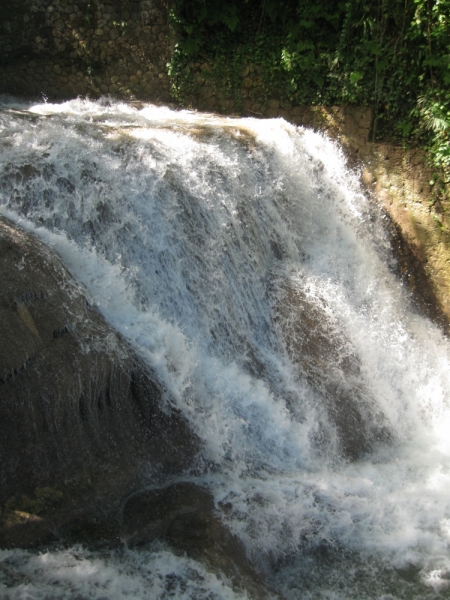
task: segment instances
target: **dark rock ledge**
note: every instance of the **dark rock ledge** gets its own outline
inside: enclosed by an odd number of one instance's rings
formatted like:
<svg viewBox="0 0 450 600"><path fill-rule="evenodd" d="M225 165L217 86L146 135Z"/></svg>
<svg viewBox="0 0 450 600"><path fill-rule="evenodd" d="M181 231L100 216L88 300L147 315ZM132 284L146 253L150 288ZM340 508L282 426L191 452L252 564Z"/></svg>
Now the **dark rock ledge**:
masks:
<svg viewBox="0 0 450 600"><path fill-rule="evenodd" d="M163 407L163 392L155 374L136 355L124 339L107 324L99 312L87 302L83 289L74 280L57 255L37 239L4 218L0 218L0 462L0 548L30 548L53 543L85 543L92 547L145 544L157 538L165 540L176 552L186 553L230 580L235 588L245 588L251 597L264 598L268 595L260 577L250 564L240 543L223 526L209 491L192 483L169 483L194 465L200 444L180 413Z"/></svg>

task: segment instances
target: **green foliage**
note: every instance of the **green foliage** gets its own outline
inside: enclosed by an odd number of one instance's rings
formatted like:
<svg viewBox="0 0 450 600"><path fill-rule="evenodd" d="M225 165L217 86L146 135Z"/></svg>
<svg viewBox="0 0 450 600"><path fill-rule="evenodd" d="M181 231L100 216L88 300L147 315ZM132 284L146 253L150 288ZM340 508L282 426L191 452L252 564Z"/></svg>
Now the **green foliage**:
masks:
<svg viewBox="0 0 450 600"><path fill-rule="evenodd" d="M260 82L260 101L277 96L281 101L299 104L354 104L372 106L374 114L372 138L416 142L427 146L436 166L450 173L449 125L450 121L450 6L450 0L285 0L175 0L172 16L179 38L170 67L174 95L180 102L195 90L195 77L202 65L209 65L201 75L224 95L235 99L239 107L243 67L251 65L253 78Z"/></svg>
<svg viewBox="0 0 450 600"><path fill-rule="evenodd" d="M436 168L443 172L444 176L444 183L450 183L450 144L449 140L450 132L450 92L446 92L434 89L429 91L428 95L419 97L418 102L418 112L420 116L422 126L430 133L427 142L427 147L432 158Z"/></svg>

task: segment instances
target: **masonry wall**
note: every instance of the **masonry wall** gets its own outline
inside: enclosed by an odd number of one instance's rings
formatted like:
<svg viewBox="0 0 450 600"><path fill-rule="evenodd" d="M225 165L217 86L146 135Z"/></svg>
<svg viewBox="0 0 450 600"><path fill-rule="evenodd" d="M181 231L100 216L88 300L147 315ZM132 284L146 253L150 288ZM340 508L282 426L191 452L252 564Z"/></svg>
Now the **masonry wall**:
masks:
<svg viewBox="0 0 450 600"><path fill-rule="evenodd" d="M93 95L108 94L125 98L147 98L155 100L168 101L170 96L170 86L167 69L172 44L168 19L168 6L164 0L11 0L8 4L5 0L0 7L0 92L31 96L44 95L50 99L65 98L89 94Z"/></svg>

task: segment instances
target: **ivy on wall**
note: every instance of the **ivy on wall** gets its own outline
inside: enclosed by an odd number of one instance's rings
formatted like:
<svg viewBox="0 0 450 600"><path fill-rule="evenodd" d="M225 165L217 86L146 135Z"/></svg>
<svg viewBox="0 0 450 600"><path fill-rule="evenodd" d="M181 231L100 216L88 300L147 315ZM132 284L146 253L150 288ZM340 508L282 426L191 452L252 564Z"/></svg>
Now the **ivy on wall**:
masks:
<svg viewBox="0 0 450 600"><path fill-rule="evenodd" d="M173 83L173 94L180 102L194 92L200 75L223 95L234 99L238 108L243 80L249 65L260 102L276 97L282 102L300 105L321 105L354 104L373 107L372 139L394 140L418 143L428 148L437 169L446 173L444 180L450 179L450 33L450 0L236 0L174 0L172 18L179 40L173 54L169 72Z"/></svg>

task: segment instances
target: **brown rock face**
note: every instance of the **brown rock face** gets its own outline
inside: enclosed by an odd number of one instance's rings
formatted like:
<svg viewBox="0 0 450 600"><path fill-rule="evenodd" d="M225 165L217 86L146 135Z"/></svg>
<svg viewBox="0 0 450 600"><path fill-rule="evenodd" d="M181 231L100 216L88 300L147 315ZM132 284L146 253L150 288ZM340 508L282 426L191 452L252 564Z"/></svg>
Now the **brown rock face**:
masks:
<svg viewBox="0 0 450 600"><path fill-rule="evenodd" d="M99 312L86 301L83 291L75 282L56 254L35 238L0 218L0 332L0 506L4 507L0 529L0 545L31 545L47 539L51 531L73 520L95 515L100 508L105 513L138 484L142 470L156 474L178 473L187 467L198 449L198 442L178 413L162 407L160 386L155 376L137 357L121 337L109 327Z"/></svg>
<svg viewBox="0 0 450 600"><path fill-rule="evenodd" d="M360 375L360 361L355 350L339 324L334 321L327 310L326 301L321 298L311 298L300 288L294 287L286 281L278 290L274 307L274 317L289 356L302 374L318 393L322 403L322 407L335 430L341 454L349 460L355 460L371 450L376 443L389 441L392 437L385 418L375 410L375 404Z"/></svg>
<svg viewBox="0 0 450 600"><path fill-rule="evenodd" d="M235 589L245 589L252 597L264 599L278 597L268 593L260 575L256 572L247 558L244 549L238 539L231 534L222 523L215 509L213 498L209 491L192 483L182 482L163 488L139 492L128 500L124 506L121 536L130 544L138 544L156 538L163 539L178 551L185 553L192 558L206 562L213 571L225 574Z"/></svg>

